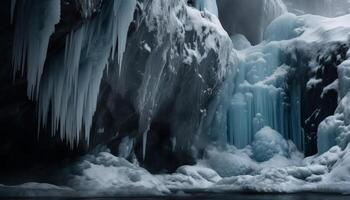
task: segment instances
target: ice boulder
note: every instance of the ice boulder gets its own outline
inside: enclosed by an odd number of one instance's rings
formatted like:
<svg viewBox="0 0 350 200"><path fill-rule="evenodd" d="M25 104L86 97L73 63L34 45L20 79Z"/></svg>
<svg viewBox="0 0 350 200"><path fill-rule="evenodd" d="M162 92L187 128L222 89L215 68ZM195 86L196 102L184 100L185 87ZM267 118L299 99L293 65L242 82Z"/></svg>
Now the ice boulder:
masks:
<svg viewBox="0 0 350 200"><path fill-rule="evenodd" d="M204 158L203 163L214 170L222 177L228 177L240 175L246 175L251 174L258 170L258 164L250 158L250 153L246 151L248 149L240 150L237 149L232 146L229 146L224 149L210 148L206 150L205 160Z"/></svg>
<svg viewBox="0 0 350 200"><path fill-rule="evenodd" d="M269 160L275 156L275 155L288 156L288 144L281 134L269 127L264 127L259 131L255 134L253 143L252 144L253 157L256 161L261 162L263 162Z"/></svg>
<svg viewBox="0 0 350 200"><path fill-rule="evenodd" d="M273 21L271 23L267 28L264 35L264 39L270 41L275 41L288 40L296 37L302 33L300 27L302 27L303 23L303 21L299 19L296 15L289 13L287 13L277 18Z"/></svg>

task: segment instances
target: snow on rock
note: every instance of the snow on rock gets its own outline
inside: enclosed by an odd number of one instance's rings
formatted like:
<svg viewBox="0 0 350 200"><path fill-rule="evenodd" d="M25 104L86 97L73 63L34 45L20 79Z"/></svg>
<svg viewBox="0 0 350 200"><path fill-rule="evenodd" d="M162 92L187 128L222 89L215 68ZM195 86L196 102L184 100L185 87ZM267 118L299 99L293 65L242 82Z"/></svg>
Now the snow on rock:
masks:
<svg viewBox="0 0 350 200"><path fill-rule="evenodd" d="M148 171L129 162L123 158L116 157L108 152L99 152L101 153L92 154L85 156L82 159L67 170L69 176L68 185L72 188L86 196L105 195L112 195L116 196L127 195L159 195L169 193L169 191L161 181L156 177L150 174Z"/></svg>

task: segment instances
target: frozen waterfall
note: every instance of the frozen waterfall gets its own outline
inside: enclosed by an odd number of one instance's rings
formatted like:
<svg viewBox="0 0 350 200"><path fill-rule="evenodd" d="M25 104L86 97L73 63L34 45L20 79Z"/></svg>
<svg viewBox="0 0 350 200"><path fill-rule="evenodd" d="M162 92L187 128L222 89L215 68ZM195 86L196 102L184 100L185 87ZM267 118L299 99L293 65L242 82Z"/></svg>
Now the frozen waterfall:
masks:
<svg viewBox="0 0 350 200"><path fill-rule="evenodd" d="M46 54L50 37L54 31L54 27L60 20L60 0L51 0L45 1L28 0L17 3L13 60L15 71L21 70L23 74L27 69L28 91L28 97L38 99L39 130L41 126L46 127L50 118L52 122L52 135L60 130L60 137L72 146L84 139L88 145L92 121L96 108L100 84L106 68L117 51L118 57L118 68L120 73L122 65L122 59L125 48L129 25L133 19L133 15L137 0L117 0L107 2L102 11L94 18L86 22L80 27L68 34L66 40L65 51L57 54L53 59L46 60ZM88 7L92 6L88 3Z"/></svg>
<svg viewBox="0 0 350 200"><path fill-rule="evenodd" d="M60 21L60 0L49 0L45 1L31 0L18 1L20 2L12 1L12 13L11 22L13 19L16 12L15 21L15 29L13 47L13 55L14 77L18 71L22 71L22 76L26 70L27 76L28 85L27 94L30 99L38 99L38 88L40 84L43 72L50 36L55 32L55 25Z"/></svg>

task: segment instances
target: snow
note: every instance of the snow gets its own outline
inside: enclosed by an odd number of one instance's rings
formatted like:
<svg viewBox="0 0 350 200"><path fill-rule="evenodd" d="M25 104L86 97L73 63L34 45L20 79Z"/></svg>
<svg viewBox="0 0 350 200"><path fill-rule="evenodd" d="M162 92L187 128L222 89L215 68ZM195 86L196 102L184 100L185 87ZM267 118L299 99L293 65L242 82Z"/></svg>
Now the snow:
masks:
<svg viewBox="0 0 350 200"><path fill-rule="evenodd" d="M228 146L223 149L219 149L214 147L210 147L206 149L204 159L200 163L214 170L222 177L228 177L246 174L251 174L258 170L258 164L253 161L250 157L251 153L249 149L241 151L232 146Z"/></svg>
<svg viewBox="0 0 350 200"><path fill-rule="evenodd" d="M296 15L289 13L287 13L277 18L273 21L270 24L267 28L265 32L265 40L271 41L275 41L288 40L297 37L300 33L297 28L302 27L303 23Z"/></svg>
<svg viewBox="0 0 350 200"><path fill-rule="evenodd" d="M221 178L217 173L217 172L212 169L209 168L201 165L197 165L195 166L183 166L177 169L175 173L167 175L159 175L155 176L158 177L164 184L168 189L173 191L195 189L203 189L211 187L213 185L220 180L221 180Z"/></svg>
<svg viewBox="0 0 350 200"><path fill-rule="evenodd" d="M307 82L306 86L308 90L309 90L315 87L322 82L322 79L318 79L312 78Z"/></svg>
<svg viewBox="0 0 350 200"><path fill-rule="evenodd" d="M112 196L135 195L160 195L169 193L169 191L159 179L148 172L144 169L133 164L122 158L114 156L108 152L98 152L100 153L91 154L84 157L78 162L68 169L69 176L68 185L76 191L85 195L86 196L98 196L103 195Z"/></svg>

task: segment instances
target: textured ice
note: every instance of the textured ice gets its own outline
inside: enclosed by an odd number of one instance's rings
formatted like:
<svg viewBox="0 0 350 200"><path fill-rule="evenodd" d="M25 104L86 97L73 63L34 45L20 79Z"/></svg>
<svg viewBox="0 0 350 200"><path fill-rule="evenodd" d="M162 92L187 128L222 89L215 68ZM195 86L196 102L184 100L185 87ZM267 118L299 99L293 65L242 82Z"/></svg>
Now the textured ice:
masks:
<svg viewBox="0 0 350 200"><path fill-rule="evenodd" d="M277 132L269 127L264 127L259 131L255 134L253 143L252 144L252 149L254 156L255 160L262 162L270 159L276 155L288 156L288 145L286 141L284 139L282 135L281 135Z"/></svg>
<svg viewBox="0 0 350 200"><path fill-rule="evenodd" d="M80 161L75 164L68 170L69 176L68 185L76 191L85 195L85 196L108 195L120 196L125 195L159 195L169 193L169 191L161 181L144 169L136 165L129 162L123 158L113 156L113 155L108 152L101 152L99 153L91 154L84 157Z"/></svg>
<svg viewBox="0 0 350 200"><path fill-rule="evenodd" d="M254 160L250 158L251 153L249 149L243 150L239 150L232 146L228 146L222 149L218 149L214 147L210 147L206 150L204 158L201 163L209 167L214 170L222 177L228 177L247 174L251 174L255 172L259 169L258 164Z"/></svg>

